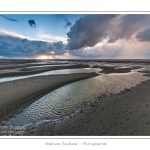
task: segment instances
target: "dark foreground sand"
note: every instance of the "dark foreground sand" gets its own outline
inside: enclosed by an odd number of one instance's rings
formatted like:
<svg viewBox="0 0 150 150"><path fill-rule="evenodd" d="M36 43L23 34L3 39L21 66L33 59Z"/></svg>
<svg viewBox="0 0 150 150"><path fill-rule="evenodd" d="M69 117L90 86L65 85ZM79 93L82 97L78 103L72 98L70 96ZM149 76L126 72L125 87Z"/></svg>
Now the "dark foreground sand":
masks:
<svg viewBox="0 0 150 150"><path fill-rule="evenodd" d="M66 135L73 136L77 135L79 136L86 135L84 136L91 135L96 135L94 136L103 135L109 135L107 136L116 135L123 135L121 136L130 135L134 135L138 136L143 135L143 136L150 135L150 94L149 90L150 84L150 79L137 86L127 91L127 90L117 95L104 97L105 98L99 98L99 100L83 108L75 115L70 115L70 119L62 120L59 122L48 122L43 123L37 127L34 125L27 127L24 135Z"/></svg>
<svg viewBox="0 0 150 150"><path fill-rule="evenodd" d="M20 111L16 109L18 108L21 110L23 109L21 108L30 104L34 101L53 90L61 86L69 83L72 82L83 79L96 76L99 74L95 73L77 73L79 74L74 74L56 75L44 76L34 77L23 79L8 82L4 82L0 84L0 121L1 121L13 115L18 111Z"/></svg>

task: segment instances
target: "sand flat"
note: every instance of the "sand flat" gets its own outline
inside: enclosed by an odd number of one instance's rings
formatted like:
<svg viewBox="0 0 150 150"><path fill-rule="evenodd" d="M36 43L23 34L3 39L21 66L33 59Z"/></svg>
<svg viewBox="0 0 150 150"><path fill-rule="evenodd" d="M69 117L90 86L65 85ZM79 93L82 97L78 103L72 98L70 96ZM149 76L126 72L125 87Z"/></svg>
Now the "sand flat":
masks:
<svg viewBox="0 0 150 150"><path fill-rule="evenodd" d="M28 127L24 135L46 135L50 136L52 135L59 136L57 135L68 136L117 136L145 136L150 135L150 99L149 101L150 94L149 90L150 80L148 80L130 90L125 91L117 95L107 96L97 103L85 107L75 115L70 116L70 118L63 120L59 122L46 122L37 126L32 126Z"/></svg>
<svg viewBox="0 0 150 150"><path fill-rule="evenodd" d="M78 64L80 65L74 65L62 66L64 65L60 66L52 66L44 67L28 68L24 67L26 68L24 68L9 70L0 71L0 77L8 77L15 76L28 75L32 74L41 73L45 71L57 70L62 69L66 69L81 68L87 68L90 66L88 65L84 65Z"/></svg>
<svg viewBox="0 0 150 150"><path fill-rule="evenodd" d="M67 119L61 118L59 122L55 121L51 121L43 122L40 124L32 124L26 127L26 129L23 135L49 135L47 136L56 135L62 135L77 136L87 135L89 136L94 135L98 136L107 135L111 136L112 135L145 135L143 136L150 135L150 118L149 120L150 112L150 103L149 99L150 95L149 89L150 83L150 79L137 86L130 89L124 91L119 94L106 95L93 100L93 103L88 103L83 107L76 113L69 115ZM39 98L53 90L63 85L79 80L91 77L97 76L97 73L81 73L79 74L62 75L58 75L35 77L31 78L12 81L0 84L0 105L1 115L0 121L1 125L4 125L4 121L11 118L14 114L18 113L22 110L27 106ZM115 69L114 67L104 67L102 73L106 74L117 73L122 73L129 72L133 69L137 69L136 67ZM144 75L149 77L149 70L141 71L139 72L148 73ZM25 69L22 73L23 75L30 70ZM37 72L33 69L39 69L37 68L30 68L35 73ZM145 64L149 66L149 62Z"/></svg>
<svg viewBox="0 0 150 150"><path fill-rule="evenodd" d="M34 101L38 98L50 92L50 91L68 83L86 78L93 77L99 75L96 73L80 73L78 74L58 75L34 77L23 79L7 82L1 83L0 86L0 96L1 94L0 101L0 117L2 117L11 112L10 115L13 115L14 110L22 105L27 103L30 102L30 103Z"/></svg>

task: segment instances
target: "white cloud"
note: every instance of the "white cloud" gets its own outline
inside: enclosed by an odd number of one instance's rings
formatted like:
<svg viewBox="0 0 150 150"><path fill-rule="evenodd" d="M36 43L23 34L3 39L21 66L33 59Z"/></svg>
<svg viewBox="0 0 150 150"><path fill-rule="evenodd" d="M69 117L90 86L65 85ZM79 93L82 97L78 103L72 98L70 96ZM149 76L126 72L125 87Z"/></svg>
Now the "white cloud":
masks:
<svg viewBox="0 0 150 150"><path fill-rule="evenodd" d="M62 41L63 43L67 43L67 38L65 37L54 35L45 33L43 30L39 29L38 28L39 31L37 35L38 39L39 37L41 41L42 40L49 42L55 42Z"/></svg>
<svg viewBox="0 0 150 150"><path fill-rule="evenodd" d="M0 59L4 59L6 57L0 56Z"/></svg>
<svg viewBox="0 0 150 150"><path fill-rule="evenodd" d="M26 38L30 39L30 37L25 36L21 34L20 34L10 31L2 29L0 29L0 35L4 35L3 36L5 35L14 37L19 38L25 39Z"/></svg>
<svg viewBox="0 0 150 150"><path fill-rule="evenodd" d="M65 46L62 41L53 42L49 42L40 40L33 40L30 38L17 33L4 30L0 30L0 56L11 57L20 57L20 58L24 56L25 57L31 57L31 58L35 56L36 55L44 54L45 55L50 55L48 54L55 55L62 55L66 52L65 47Z"/></svg>

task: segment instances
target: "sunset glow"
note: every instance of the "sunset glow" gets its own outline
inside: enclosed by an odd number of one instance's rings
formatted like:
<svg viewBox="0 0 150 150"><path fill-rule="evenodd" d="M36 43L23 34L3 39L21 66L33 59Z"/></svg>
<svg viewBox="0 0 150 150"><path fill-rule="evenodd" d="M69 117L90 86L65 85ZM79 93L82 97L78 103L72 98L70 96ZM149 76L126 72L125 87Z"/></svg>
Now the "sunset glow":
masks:
<svg viewBox="0 0 150 150"><path fill-rule="evenodd" d="M38 59L51 59L53 58L49 55L50 56L46 55L39 55L35 58Z"/></svg>
<svg viewBox="0 0 150 150"><path fill-rule="evenodd" d="M0 21L1 25L0 32L0 58L24 58L33 59L31 58L40 59L96 59L150 59L150 14L83 14L8 14L0 14ZM32 18L34 20L29 20Z"/></svg>

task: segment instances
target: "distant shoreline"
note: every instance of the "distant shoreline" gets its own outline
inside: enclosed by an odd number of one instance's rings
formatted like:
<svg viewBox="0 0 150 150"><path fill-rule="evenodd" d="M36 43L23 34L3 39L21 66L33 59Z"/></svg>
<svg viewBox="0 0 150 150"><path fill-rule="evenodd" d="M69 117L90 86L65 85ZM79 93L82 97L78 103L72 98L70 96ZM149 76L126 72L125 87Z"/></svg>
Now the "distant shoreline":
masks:
<svg viewBox="0 0 150 150"><path fill-rule="evenodd" d="M83 59L42 59L44 60L40 59L19 59L13 58L15 59L10 59L4 58L6 59L0 59L0 63L8 62L12 61L10 62L17 63L28 63L42 61L87 61L102 62L116 62L114 63L119 62L123 62L121 63L128 62L140 62L145 63L143 62L147 63L145 62L150 62L150 59L109 59L111 58L107 59L89 59L91 58Z"/></svg>

